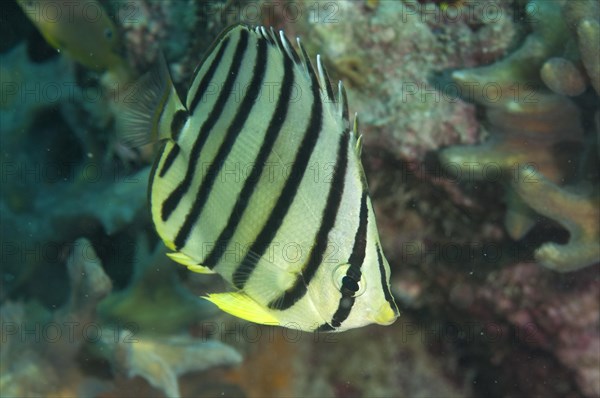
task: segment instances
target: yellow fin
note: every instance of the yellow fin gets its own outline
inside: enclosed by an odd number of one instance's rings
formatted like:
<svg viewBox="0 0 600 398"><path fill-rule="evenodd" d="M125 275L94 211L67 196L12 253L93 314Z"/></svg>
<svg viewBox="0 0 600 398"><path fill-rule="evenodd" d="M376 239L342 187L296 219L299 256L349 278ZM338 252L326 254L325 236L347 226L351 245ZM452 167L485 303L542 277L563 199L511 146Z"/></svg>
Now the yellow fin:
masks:
<svg viewBox="0 0 600 398"><path fill-rule="evenodd" d="M234 292L210 294L203 298L215 304L222 310L242 319L261 324L272 325L279 325L279 322L269 309L260 305L245 293L241 292Z"/></svg>
<svg viewBox="0 0 600 398"><path fill-rule="evenodd" d="M216 272L211 269L207 267L198 264L192 259L188 256L182 253L178 252L174 252L172 253L167 253L167 256L176 262L186 266L189 270L195 272L205 274L213 274Z"/></svg>

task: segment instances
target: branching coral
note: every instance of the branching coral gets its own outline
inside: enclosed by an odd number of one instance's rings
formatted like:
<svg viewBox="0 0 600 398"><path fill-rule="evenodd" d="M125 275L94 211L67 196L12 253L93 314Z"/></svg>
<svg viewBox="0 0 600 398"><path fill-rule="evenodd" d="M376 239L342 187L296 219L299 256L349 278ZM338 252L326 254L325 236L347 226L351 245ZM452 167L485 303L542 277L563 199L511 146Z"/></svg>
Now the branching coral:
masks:
<svg viewBox="0 0 600 398"><path fill-rule="evenodd" d="M516 179L517 168L530 164L554 182L564 181L572 171L572 166L568 167L571 156L577 155L583 135L580 123L580 111L570 99L550 93L536 94L536 101L529 103L512 103L504 107L495 107L488 109L490 136L486 142L480 145L451 147L441 152L440 157L442 163L449 171L454 170L460 173L460 179L497 181L506 184L508 209L505 219L505 225L510 236L515 239L521 239L535 224L535 216L513 192L512 184ZM557 148L561 148L562 156L557 156ZM565 143L570 142L571 146L565 147Z"/></svg>
<svg viewBox="0 0 600 398"><path fill-rule="evenodd" d="M600 257L600 197L597 186L590 190L593 192L578 191L573 189L562 188L554 184L533 168L525 167L519 170L518 178L513 186L520 198L537 213L555 220L570 232L569 242L563 245L555 243L545 243L535 251L535 258L541 264L551 269L562 272L572 271L597 262Z"/></svg>
<svg viewBox="0 0 600 398"><path fill-rule="evenodd" d="M598 35L597 28L600 12L597 2L532 1L526 6L533 30L524 41L521 47L504 59L485 67L455 71L452 76L468 98L485 107L487 111L487 126L490 136L487 142L476 147L465 146L448 148L440 153L441 163L449 170L458 168L471 170L470 177L481 180L492 177L505 183L507 208L505 223L509 235L516 240L522 238L537 220L536 213L555 220L572 234L568 245L545 244L536 253L536 257L541 264L558 271L572 271L600 261L598 245L598 218L581 217L581 212L587 212L588 217L597 215L597 193L575 196L571 191L560 187L566 183L577 185L584 184L586 178L598 179L597 163L583 161L597 150L593 145L585 150L586 136L598 136L598 131L584 130L580 107L566 96L577 96L585 91L589 81L594 86L598 77L597 44L592 44ZM526 173L539 178L541 182L535 186L527 183ZM597 102L597 93L589 92L585 96Z"/></svg>

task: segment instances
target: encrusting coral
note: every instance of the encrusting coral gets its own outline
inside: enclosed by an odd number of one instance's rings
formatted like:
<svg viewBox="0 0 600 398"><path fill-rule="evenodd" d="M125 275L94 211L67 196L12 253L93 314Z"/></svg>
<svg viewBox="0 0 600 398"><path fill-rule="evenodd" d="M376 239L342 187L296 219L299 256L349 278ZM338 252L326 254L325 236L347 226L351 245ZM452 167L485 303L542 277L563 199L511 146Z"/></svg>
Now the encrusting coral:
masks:
<svg viewBox="0 0 600 398"><path fill-rule="evenodd" d="M473 107L469 104L459 101L453 90L442 91L439 87L447 87L432 80L432 74L460 65L464 60L464 48L477 45L466 23L449 23L435 11L433 4L421 5L416 2L382 1L366 12L363 2L340 1L329 4L325 11L331 10L331 20L325 19L328 14L324 12L320 19L310 18L288 21L285 30L301 37L309 53L322 54L332 81L342 80L348 92L350 112L359 112L365 148L371 147L371 153L383 148L400 158L420 162L426 152L456 142L474 142L476 134ZM508 17L494 23L484 22L480 32L493 28L509 25ZM430 19L421 9L426 7L433 13ZM313 3L305 1L304 6L310 10Z"/></svg>
<svg viewBox="0 0 600 398"><path fill-rule="evenodd" d="M488 140L481 145L449 147L439 154L442 165L448 170L458 170L475 180L495 179L505 184L507 209L504 223L508 233L513 239L520 239L526 235L541 215L556 221L571 233L568 246L546 244L536 251L536 257L541 264L560 272L572 271L598 262L600 258L598 244L598 218L587 219L582 213L590 217L598 213L598 193L575 194L562 186L567 184L578 186L586 183L585 179L598 180L597 164L583 160L592 157L597 149L588 136L598 136L599 132L584 129L581 104L567 97L580 95L586 91L589 82L595 88L598 77L597 45L592 44L598 35L597 28L600 11L597 1L530 1L526 7L533 32L528 35L521 46L507 57L491 65L478 68L455 71L451 77L461 86L466 97L486 108ZM583 101L598 101L597 92L586 92ZM528 184L534 174L540 184Z"/></svg>

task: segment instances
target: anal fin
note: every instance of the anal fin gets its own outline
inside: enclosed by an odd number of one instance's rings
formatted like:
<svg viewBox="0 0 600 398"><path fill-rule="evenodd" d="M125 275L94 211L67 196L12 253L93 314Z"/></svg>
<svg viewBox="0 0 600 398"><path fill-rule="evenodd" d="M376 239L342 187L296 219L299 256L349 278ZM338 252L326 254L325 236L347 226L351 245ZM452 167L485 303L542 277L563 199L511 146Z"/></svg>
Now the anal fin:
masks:
<svg viewBox="0 0 600 398"><path fill-rule="evenodd" d="M256 323L275 326L280 324L277 318L272 314L272 311L258 303L245 293L241 291L236 292L220 293L211 294L202 297L218 306L223 311L242 319Z"/></svg>

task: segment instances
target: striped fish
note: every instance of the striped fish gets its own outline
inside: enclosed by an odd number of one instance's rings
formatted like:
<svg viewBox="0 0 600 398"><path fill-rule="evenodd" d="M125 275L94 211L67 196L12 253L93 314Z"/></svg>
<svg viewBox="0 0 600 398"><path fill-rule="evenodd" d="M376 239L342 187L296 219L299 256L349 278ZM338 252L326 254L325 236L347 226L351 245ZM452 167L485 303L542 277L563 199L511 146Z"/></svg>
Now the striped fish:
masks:
<svg viewBox="0 0 600 398"><path fill-rule="evenodd" d="M130 114L129 130L132 137L147 135L149 130L163 142L151 173L149 195L152 218L158 234L173 252L168 255L194 272L219 274L236 289L232 292L209 294L206 298L228 313L256 323L276 325L307 331L341 331L374 323L389 325L398 317L398 310L390 291L390 268L382 252L366 181L360 160L361 145L357 119L350 125L345 91L340 81L335 97L320 56L315 71L299 41L299 56L283 33L262 27L252 28L237 24L223 32L213 45L196 71L184 105L177 96L164 64L138 85L137 98Z"/></svg>

